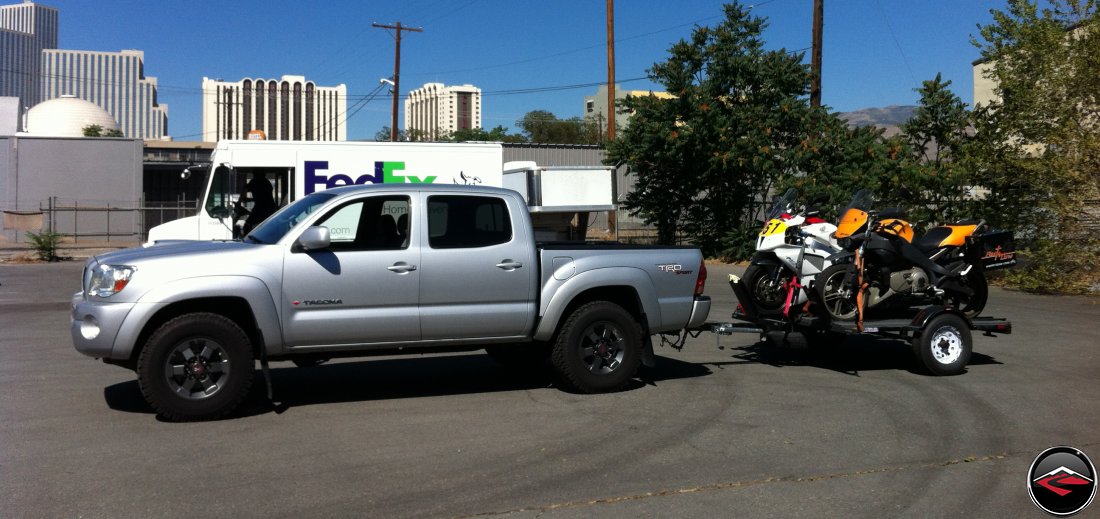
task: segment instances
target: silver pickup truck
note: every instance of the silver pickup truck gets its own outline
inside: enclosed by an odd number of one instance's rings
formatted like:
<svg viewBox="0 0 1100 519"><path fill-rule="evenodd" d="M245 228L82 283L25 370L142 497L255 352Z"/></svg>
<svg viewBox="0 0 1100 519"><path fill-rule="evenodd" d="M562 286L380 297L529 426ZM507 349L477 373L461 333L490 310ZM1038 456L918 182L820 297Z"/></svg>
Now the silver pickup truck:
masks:
<svg viewBox="0 0 1100 519"><path fill-rule="evenodd" d="M485 349L498 361L510 365L551 361L563 385L582 392L616 391L634 377L640 364L654 360L650 335L698 326L707 318L711 301L701 293L707 273L697 248L562 243L536 244L525 202L515 191L480 187L405 184L336 188L308 195L281 209L240 242L180 242L116 251L88 259L83 274L82 290L72 297L71 330L75 348L83 354L135 370L143 396L165 419L190 420L217 418L235 409L251 387L256 361L290 360L303 365L334 357Z"/></svg>

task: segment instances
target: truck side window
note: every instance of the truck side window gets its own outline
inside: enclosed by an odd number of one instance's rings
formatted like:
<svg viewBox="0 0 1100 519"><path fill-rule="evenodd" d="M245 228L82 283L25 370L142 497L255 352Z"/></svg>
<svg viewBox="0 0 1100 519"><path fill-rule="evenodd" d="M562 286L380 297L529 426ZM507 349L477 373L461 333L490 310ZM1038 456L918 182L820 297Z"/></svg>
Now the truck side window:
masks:
<svg viewBox="0 0 1100 519"><path fill-rule="evenodd" d="M210 187L210 192L205 204L205 209L208 215L214 218L225 218L230 216L231 212L230 208L237 199L237 192L233 185L237 176L231 169L223 165L214 169Z"/></svg>
<svg viewBox="0 0 1100 519"><path fill-rule="evenodd" d="M428 201L429 220L428 225L430 247L437 249L485 247L509 242L512 238L511 224L506 202L501 198L478 196L448 196L429 196Z"/></svg>
<svg viewBox="0 0 1100 519"><path fill-rule="evenodd" d="M407 216L411 200L406 196L372 196L350 202L335 209L317 223L329 228L332 250L397 250L407 248L409 231ZM399 222L404 223L404 229L399 229Z"/></svg>

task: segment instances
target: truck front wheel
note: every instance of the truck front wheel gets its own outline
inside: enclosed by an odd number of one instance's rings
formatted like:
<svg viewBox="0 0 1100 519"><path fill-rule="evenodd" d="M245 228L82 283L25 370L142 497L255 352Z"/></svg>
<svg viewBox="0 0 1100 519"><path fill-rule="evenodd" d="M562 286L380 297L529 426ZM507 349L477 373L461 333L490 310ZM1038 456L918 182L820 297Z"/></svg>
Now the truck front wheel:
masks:
<svg viewBox="0 0 1100 519"><path fill-rule="evenodd" d="M553 347L552 359L555 370L563 383L572 389L586 393L610 392L620 389L634 377L641 361L642 329L633 316L621 307L611 302L598 301L585 304L574 311L559 331Z"/></svg>
<svg viewBox="0 0 1100 519"><path fill-rule="evenodd" d="M226 317L210 313L193 313L177 317L167 322L154 332L143 349L137 365L139 386L147 402L164 418L175 421L189 421L219 418L234 410L248 393L253 377L254 360L249 339L238 325Z"/></svg>

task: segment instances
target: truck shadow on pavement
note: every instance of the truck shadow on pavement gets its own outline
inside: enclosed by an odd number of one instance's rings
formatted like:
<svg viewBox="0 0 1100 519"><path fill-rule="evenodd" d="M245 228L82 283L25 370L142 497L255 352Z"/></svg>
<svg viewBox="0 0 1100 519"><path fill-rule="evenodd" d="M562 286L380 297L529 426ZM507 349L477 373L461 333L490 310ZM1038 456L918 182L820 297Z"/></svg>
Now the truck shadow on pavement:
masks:
<svg viewBox="0 0 1100 519"><path fill-rule="evenodd" d="M914 354L908 342L896 339L867 336L848 336L843 342L834 344L809 346L804 345L784 346L768 341L760 341L747 346L729 348L734 352L732 361L713 363L709 364L717 367L744 364L762 364L779 368L791 366L809 366L854 376L866 371L899 370L921 375L933 376ZM1001 365L994 357L973 351L967 367L983 365Z"/></svg>
<svg viewBox="0 0 1100 519"><path fill-rule="evenodd" d="M547 389L561 391L550 367L519 369L503 367L486 355L455 355L333 362L310 367L296 367L288 363L274 363L270 369L275 403L267 399L264 378L257 368L251 392L241 407L226 418L237 418L272 413L280 414L288 409L310 405L395 399ZM643 368L623 391L631 391L666 380L711 375L711 370L705 366L662 357L655 369ZM137 380L110 385L104 389L104 399L111 409L123 412L153 414L154 410L143 400Z"/></svg>

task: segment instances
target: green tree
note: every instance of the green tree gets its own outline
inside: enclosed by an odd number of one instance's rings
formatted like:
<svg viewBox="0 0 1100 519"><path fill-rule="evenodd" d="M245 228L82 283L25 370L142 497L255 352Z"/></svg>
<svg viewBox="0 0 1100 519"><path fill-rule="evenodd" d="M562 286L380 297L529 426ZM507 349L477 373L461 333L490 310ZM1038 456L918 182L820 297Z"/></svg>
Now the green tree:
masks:
<svg viewBox="0 0 1100 519"><path fill-rule="evenodd" d="M777 192L792 187L798 188L803 199L807 201L819 196L825 196L827 202L822 208L826 217L835 219L856 190L865 188L874 191L881 207L907 205L902 186L906 185L907 170L912 167L907 144L900 136L885 139L884 130L871 126L851 127L836 115L814 112L806 123L807 130L803 140L795 147L792 162L799 165L799 169L779 180Z"/></svg>
<svg viewBox="0 0 1100 519"><path fill-rule="evenodd" d="M974 116L976 132L971 155L980 185L988 189L990 195L981 201L983 216L1001 228L1015 229L1018 242L1026 247L1025 266L1009 275L1024 288L1045 291L1083 291L1100 281L1100 242L1085 224L1087 201L1100 199L1100 81L1100 19L1094 2L1086 0L1050 0L1051 7L1040 10L1034 0L1009 0L1005 10L992 10L993 23L980 27L980 37L973 40L987 66L986 76L995 83L996 100L976 107Z"/></svg>
<svg viewBox="0 0 1100 519"><path fill-rule="evenodd" d="M504 126L499 126L487 131L481 128L459 130L450 134L446 140L457 142L478 141L501 142L507 142L511 143L526 142L526 139L522 135L516 134L509 134Z"/></svg>
<svg viewBox="0 0 1100 519"><path fill-rule="evenodd" d="M374 136L374 140L380 142L386 142L390 141L391 135L391 127L387 126L383 126ZM406 142L411 140L409 133L405 130L399 129L397 133L397 142Z"/></svg>
<svg viewBox="0 0 1100 519"><path fill-rule="evenodd" d="M627 196L625 207L657 227L660 243L673 243L678 230L710 257L727 251L729 256L743 256L757 226L759 204L765 203L770 189L784 177L811 173L798 162L808 156L801 147L809 137L807 129L816 120L829 120L822 109L811 110L805 97L811 75L800 54L765 50L761 35L766 25L762 19L751 16L748 8L736 3L724 6L725 19L715 27L697 27L689 38L671 46L668 59L651 67L648 76L676 97L667 100L645 95L624 100L625 109L634 112L630 122L608 146L608 164L627 165L636 179L636 190Z"/></svg>
<svg viewBox="0 0 1100 519"><path fill-rule="evenodd" d="M551 112L543 110L532 110L515 123L523 132L528 141L534 143L572 144L599 144L602 140L600 129L596 122L579 117L574 117L567 119L559 119Z"/></svg>
<svg viewBox="0 0 1100 519"><path fill-rule="evenodd" d="M965 155L969 141L970 113L963 102L949 88L952 81L944 81L939 73L933 80L925 80L917 91L921 96L920 104L910 120L900 127L913 162L905 168L902 180L911 196L906 204L911 221L940 224L950 222L969 215L967 194L974 182Z"/></svg>
<svg viewBox="0 0 1100 519"><path fill-rule="evenodd" d="M115 129L109 129L105 131L101 125L91 124L82 127L82 134L86 137L124 137L124 133L119 130Z"/></svg>

